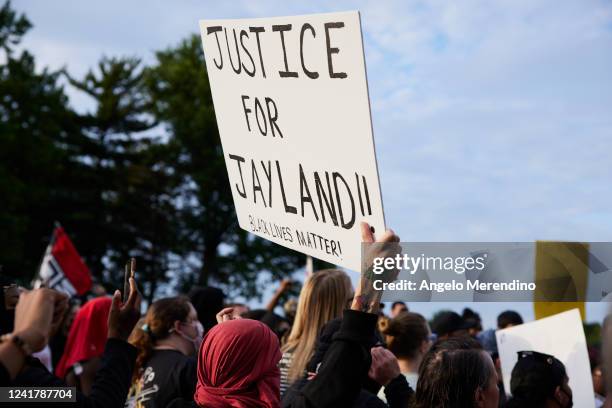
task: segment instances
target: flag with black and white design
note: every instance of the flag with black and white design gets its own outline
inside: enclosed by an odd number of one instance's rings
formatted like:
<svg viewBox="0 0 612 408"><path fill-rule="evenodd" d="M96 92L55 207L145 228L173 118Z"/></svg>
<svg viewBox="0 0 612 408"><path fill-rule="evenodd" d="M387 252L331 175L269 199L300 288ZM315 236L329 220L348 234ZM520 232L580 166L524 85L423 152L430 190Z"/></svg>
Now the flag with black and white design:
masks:
<svg viewBox="0 0 612 408"><path fill-rule="evenodd" d="M68 294L71 296L78 295L82 295L90 289L92 283L89 269L85 264L67 235L61 226L57 226L54 231L52 239L46 250L40 267L38 276L34 282L34 287L48 287Z"/></svg>

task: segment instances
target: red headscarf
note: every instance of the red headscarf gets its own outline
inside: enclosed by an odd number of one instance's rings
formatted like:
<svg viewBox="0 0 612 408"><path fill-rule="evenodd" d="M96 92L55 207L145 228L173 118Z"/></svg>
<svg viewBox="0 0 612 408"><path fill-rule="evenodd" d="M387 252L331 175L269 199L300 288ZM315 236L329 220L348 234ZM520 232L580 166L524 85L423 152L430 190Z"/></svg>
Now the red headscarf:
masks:
<svg viewBox="0 0 612 408"><path fill-rule="evenodd" d="M247 319L236 319L216 325L206 335L199 352L197 373L198 381L193 399L199 406L209 408L248 408L255 407L276 408L280 406L280 373L277 365L281 357L278 338L266 325L258 321Z"/></svg>
<svg viewBox="0 0 612 408"><path fill-rule="evenodd" d="M97 357L102 355L107 338L108 324L108 318L112 301L111 297L98 297L87 302L78 312L72 324L65 346L64 353L55 370L55 374L59 377L63 379L69 370L75 363Z"/></svg>

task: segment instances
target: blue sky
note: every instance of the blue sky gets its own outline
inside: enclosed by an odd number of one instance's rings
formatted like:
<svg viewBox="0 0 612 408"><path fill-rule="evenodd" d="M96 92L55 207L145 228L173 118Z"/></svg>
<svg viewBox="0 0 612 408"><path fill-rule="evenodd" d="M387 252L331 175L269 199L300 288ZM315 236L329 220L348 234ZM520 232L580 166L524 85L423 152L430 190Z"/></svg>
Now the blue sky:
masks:
<svg viewBox="0 0 612 408"><path fill-rule="evenodd" d="M612 241L612 43L612 2L599 0L567 1L378 1L144 1L19 0L13 6L27 14L34 24L23 45L34 53L38 63L55 69L66 65L73 75L81 75L102 56L135 55L152 62L153 51L176 44L188 34L197 32L199 18L263 17L352 10L361 10L375 138L387 222L406 241L532 241L538 239L600 241ZM70 90L71 102L83 111L92 105L87 98ZM488 325L503 305L479 306ZM589 318L598 319L604 309L601 305L590 305ZM441 305L414 305L415 309L427 314ZM528 317L531 309L527 304L518 306Z"/></svg>

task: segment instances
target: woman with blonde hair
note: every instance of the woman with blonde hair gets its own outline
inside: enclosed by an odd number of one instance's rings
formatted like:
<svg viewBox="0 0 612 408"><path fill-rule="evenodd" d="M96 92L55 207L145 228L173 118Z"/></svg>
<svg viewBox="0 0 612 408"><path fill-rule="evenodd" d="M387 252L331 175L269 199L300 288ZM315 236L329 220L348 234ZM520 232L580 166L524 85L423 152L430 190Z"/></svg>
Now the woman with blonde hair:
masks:
<svg viewBox="0 0 612 408"><path fill-rule="evenodd" d="M316 340L322 327L331 320L341 317L344 310L349 308L353 295L353 288L349 277L344 271L335 269L326 269L314 273L306 280L300 293L298 305L294 323L286 343L282 349L283 354L279 366L281 374L281 398L292 383L306 376L305 368L314 352Z"/></svg>

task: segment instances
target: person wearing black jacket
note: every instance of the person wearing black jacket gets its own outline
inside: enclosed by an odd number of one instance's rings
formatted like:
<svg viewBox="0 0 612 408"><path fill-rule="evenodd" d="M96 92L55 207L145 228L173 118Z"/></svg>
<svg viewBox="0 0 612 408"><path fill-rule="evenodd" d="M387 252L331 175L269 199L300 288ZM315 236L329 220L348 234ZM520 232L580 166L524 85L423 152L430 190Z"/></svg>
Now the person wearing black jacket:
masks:
<svg viewBox="0 0 612 408"><path fill-rule="evenodd" d="M343 319L331 322L332 327L340 322L340 329L335 333L313 379L294 386L289 390L282 403L283 408L323 407L406 407L413 394L404 377L399 371L399 366L395 371L387 369L385 393L388 403L386 404L375 396L380 386L367 376L372 364L371 349L376 327L377 315L355 310L345 310ZM326 327L322 334L322 342L329 334L330 328ZM309 369L316 363L311 361ZM312 360L317 360L317 353Z"/></svg>
<svg viewBox="0 0 612 408"><path fill-rule="evenodd" d="M90 395L86 396L78 392L76 394L76 403L65 403L71 407L83 407L102 408L123 407L126 399L132 376L132 372L136 356L136 349L128 343L127 339L140 316L140 306L141 296L138 290L134 279L130 277L130 294L126 302L122 305L120 292L116 291L113 296L108 325L108 338L102 358L102 365L95 378ZM14 387L66 387L66 383L52 374L37 360L32 358L27 358L25 366L19 374L8 385ZM40 403L40 406L46 407L49 403ZM0 377L3 372L0 368ZM16 327L18 319L16 315Z"/></svg>
<svg viewBox="0 0 612 408"><path fill-rule="evenodd" d="M315 377L296 392L291 401L283 406L287 408L311 408L354 407L364 386L372 365L371 351L372 341L376 328L378 310L382 293L373 289L373 276L369 269L362 273L360 283L356 291L350 310L345 311L339 330L333 337L333 341L326 352ZM397 367L397 375L392 376L393 380L386 385L395 395L388 396L393 400L393 406L408 406L411 391ZM376 243L385 243L386 250L399 250L399 237L392 231L388 229ZM368 224L362 222L361 227L362 241L366 243L374 243L374 237ZM398 397L397 403L394 396Z"/></svg>
<svg viewBox="0 0 612 408"><path fill-rule="evenodd" d="M136 348L130 345L125 339L108 338L102 358L101 368L96 375L89 397L77 391L76 396L76 403L65 403L72 407L102 408L111 407L123 407L126 399L132 375L132 371L136 357ZM65 382L51 373L36 359L31 359L28 363L28 367L16 377L10 386L19 387L33 386L48 387L67 387ZM48 403L41 403L41 406L48 406Z"/></svg>
<svg viewBox="0 0 612 408"><path fill-rule="evenodd" d="M386 404L376 396L381 386L369 376L363 381L363 386L354 402L352 407L405 407L414 392L407 383L405 377L396 373L394 377L386 384L385 393L388 403ZM307 366L307 371L316 375L323 362L327 352L332 345L336 335L340 330L343 319L334 319L324 326L317 341L315 353ZM367 314L361 313L355 317L359 320L357 324L364 330L364 338L370 333L367 343L362 344L364 348L370 351L372 356L380 356L379 349L373 351L371 348L382 342L366 321L370 319ZM282 407L290 407L299 391L309 382L305 379L293 385L282 400ZM384 363L385 357L393 364L396 360L395 356L388 355L380 359ZM354 366L348 366L349 371L355 370ZM354 360L349 360L347 364L352 364Z"/></svg>

